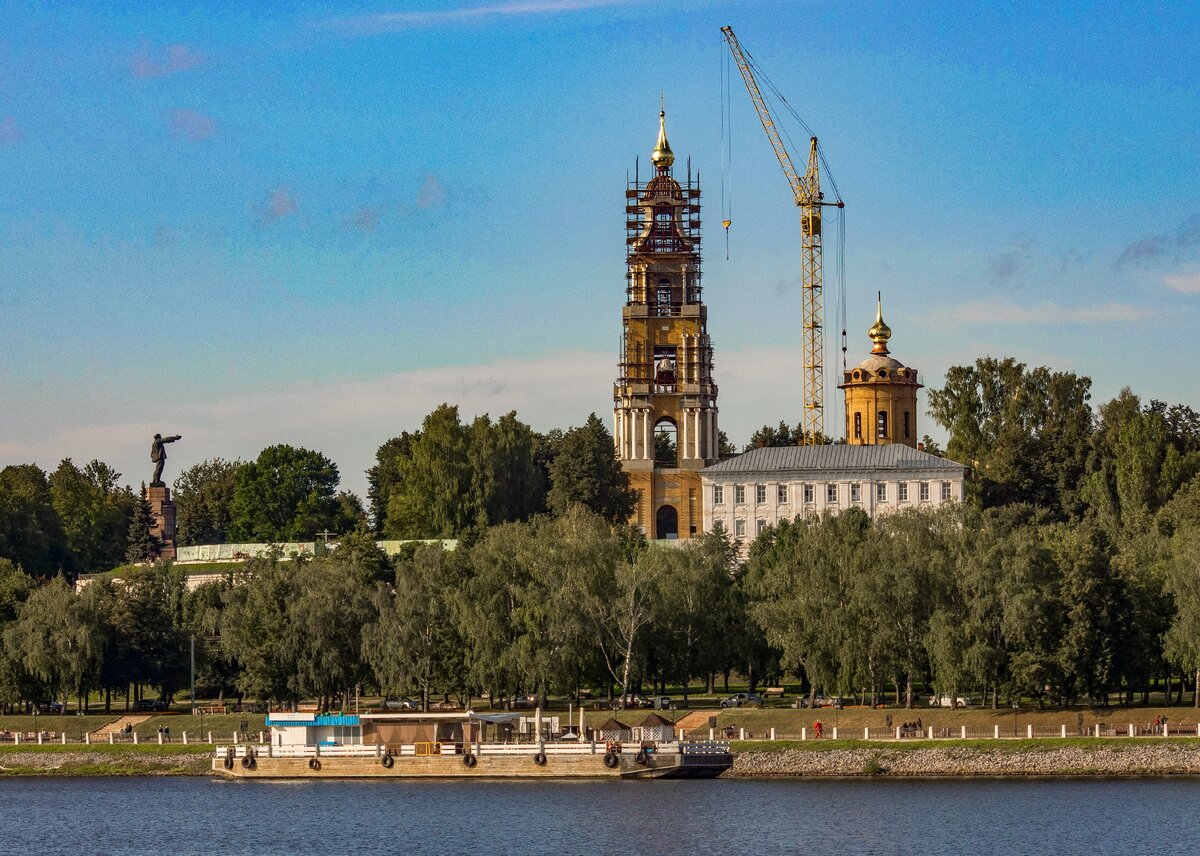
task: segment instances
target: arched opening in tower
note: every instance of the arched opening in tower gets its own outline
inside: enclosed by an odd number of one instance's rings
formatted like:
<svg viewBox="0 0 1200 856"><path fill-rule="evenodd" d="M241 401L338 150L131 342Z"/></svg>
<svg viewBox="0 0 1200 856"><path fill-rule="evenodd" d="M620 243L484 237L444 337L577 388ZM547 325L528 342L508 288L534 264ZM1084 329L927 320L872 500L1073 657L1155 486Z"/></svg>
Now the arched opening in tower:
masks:
<svg viewBox="0 0 1200 856"><path fill-rule="evenodd" d="M678 514L676 509L669 505L663 505L657 510L655 522L655 538L660 539L678 539Z"/></svg>
<svg viewBox="0 0 1200 856"><path fill-rule="evenodd" d="M655 424L654 433L654 455L655 465L659 467L674 468L678 466L678 458L677 427L674 421L665 416Z"/></svg>

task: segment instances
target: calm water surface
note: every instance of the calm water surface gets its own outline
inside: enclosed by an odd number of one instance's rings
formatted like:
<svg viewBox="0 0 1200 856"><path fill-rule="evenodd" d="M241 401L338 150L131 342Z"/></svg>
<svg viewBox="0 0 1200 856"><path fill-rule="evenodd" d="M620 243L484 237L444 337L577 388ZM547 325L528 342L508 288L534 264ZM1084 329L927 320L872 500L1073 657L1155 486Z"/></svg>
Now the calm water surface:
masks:
<svg viewBox="0 0 1200 856"><path fill-rule="evenodd" d="M201 854L227 856L246 854L636 854L642 856L707 853L918 854L1137 854L1194 852L1200 837L1200 780L773 781L543 782L330 782L264 783L175 778L57 779L0 779L0 853Z"/></svg>

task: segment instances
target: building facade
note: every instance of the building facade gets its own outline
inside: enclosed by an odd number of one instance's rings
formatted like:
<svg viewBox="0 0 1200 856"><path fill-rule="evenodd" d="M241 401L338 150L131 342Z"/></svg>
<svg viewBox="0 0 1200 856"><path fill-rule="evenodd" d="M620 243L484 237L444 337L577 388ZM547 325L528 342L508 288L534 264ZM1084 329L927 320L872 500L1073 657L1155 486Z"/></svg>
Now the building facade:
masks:
<svg viewBox="0 0 1200 856"><path fill-rule="evenodd" d="M614 438L617 456L639 496L633 521L652 539L688 538L701 533L704 521L700 470L718 459L717 388L712 376L712 345L706 329L707 311L702 299L700 241L700 187L689 166L684 184L674 177L674 155L667 140L664 112L660 112L659 136L651 157L655 174L643 184L638 173L626 188L627 280L618 377L614 385Z"/></svg>
<svg viewBox="0 0 1200 856"><path fill-rule="evenodd" d="M704 527L707 532L717 521L736 538L747 543L768 526L787 520L859 507L871 517L911 508L933 507L962 500L967 467L900 443L881 445L838 445L781 447L753 449L703 470Z"/></svg>

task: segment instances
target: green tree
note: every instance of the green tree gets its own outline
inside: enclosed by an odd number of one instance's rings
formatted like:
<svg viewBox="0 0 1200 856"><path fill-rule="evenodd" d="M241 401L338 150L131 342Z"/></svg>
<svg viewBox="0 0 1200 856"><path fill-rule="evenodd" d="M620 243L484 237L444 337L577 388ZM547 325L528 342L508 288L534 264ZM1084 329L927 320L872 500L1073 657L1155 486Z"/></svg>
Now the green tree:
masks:
<svg viewBox="0 0 1200 856"><path fill-rule="evenodd" d="M60 576L32 592L18 608L15 621L4 630L4 644L18 659L20 664L50 695L62 698L65 707L71 695L76 695L85 711L88 694L98 686L101 665L104 653L103 617L95 607L94 597L75 595L68 583Z"/></svg>
<svg viewBox="0 0 1200 856"><path fill-rule="evenodd" d="M126 560L131 563L140 563L152 561L157 557L162 548L162 541L151 532L154 521L149 503L143 495L135 498L133 512L130 518L129 531L127 538Z"/></svg>
<svg viewBox="0 0 1200 856"><path fill-rule="evenodd" d="M1185 672L1191 673L1197 680L1194 690L1193 704L1200 709L1200 527L1187 526L1176 531L1171 541L1171 552L1167 568L1166 587L1174 602L1174 611L1165 635L1165 654L1169 661Z"/></svg>
<svg viewBox="0 0 1200 856"><path fill-rule="evenodd" d="M265 448L255 460L238 468L235 479L231 538L237 541L272 542L309 540L317 533L337 525L339 508L335 493L340 475L335 464L319 452L283 445Z"/></svg>
<svg viewBox="0 0 1200 856"><path fill-rule="evenodd" d="M94 459L81 470L67 457L49 478L52 502L65 531L67 544L75 557L77 567L84 571L101 571L110 569L124 562L128 532L135 499L131 491L118 485L120 474L102 462Z"/></svg>
<svg viewBox="0 0 1200 856"><path fill-rule="evenodd" d="M460 423L457 406L442 404L425 418L420 433L411 442L408 456L398 458L399 480L389 498L385 535L392 538L453 538L478 521L470 504L472 474L468 453L469 445L468 430Z"/></svg>
<svg viewBox="0 0 1200 856"><path fill-rule="evenodd" d="M244 466L243 462L213 458L194 465L183 471L175 481L173 497L177 508L177 543L181 545L218 544L228 542L233 524L233 501L238 472Z"/></svg>
<svg viewBox="0 0 1200 856"><path fill-rule="evenodd" d="M368 498L371 520L374 531L380 534L385 534L389 502L393 493L399 488L402 482L401 461L411 457L411 446L420 433L412 434L406 431L398 436L390 439L380 446L376 453L376 463L367 470L368 488Z"/></svg>
<svg viewBox="0 0 1200 856"><path fill-rule="evenodd" d="M629 480L616 457L613 439L601 420L593 412L583 426L570 429L562 438L550 470L551 486L548 496L548 505L555 514L562 515L574 504L579 503L614 524L628 521L635 507L637 493L629 487Z"/></svg>
<svg viewBox="0 0 1200 856"><path fill-rule="evenodd" d="M35 695L37 691L33 681L24 668L18 651L6 644L0 644L0 710L7 713L18 703ZM5 631L16 619L19 609L35 587L31 578L9 559L0 558L0 641L4 641Z"/></svg>
<svg viewBox="0 0 1200 856"><path fill-rule="evenodd" d="M220 618L222 651L238 665L237 685L239 690L259 699L275 701L296 701L297 697L293 680L297 655L288 607L297 594L294 570L280 563L280 552L276 550L266 556L251 559L226 594L225 605Z"/></svg>
<svg viewBox="0 0 1200 856"><path fill-rule="evenodd" d="M6 466L0 472L0 556L11 560L30 574L47 575L62 570L72 571L72 557L68 548L64 529L55 509L48 479L43 471L34 464Z"/></svg>
<svg viewBox="0 0 1200 856"><path fill-rule="evenodd" d="M428 711L430 694L440 688L448 691L454 678L462 678L461 654L463 646L454 624L453 593L462 582L462 561L456 554L434 546L420 546L411 559L397 560L395 590L379 589L376 598L377 621L366 624L362 632L362 654L381 688L388 692L402 692L415 685L421 694L423 710Z"/></svg>
<svg viewBox="0 0 1200 856"><path fill-rule="evenodd" d="M287 606L289 646L295 653L291 682L294 696L319 698L322 709L331 709L335 698L350 699L354 690L367 676L367 668L363 658L362 643L364 627L376 619L372 590L357 569L339 556L306 563L296 574L296 593Z"/></svg>
<svg viewBox="0 0 1200 856"><path fill-rule="evenodd" d="M974 489L987 507L1023 501L1049 509L1061 516L1078 515L1081 511L1078 488L1085 470L1087 442L1092 430L1093 415L1089 405L1090 379L1041 367L1030 370L1010 357L1002 360L979 358L973 366L953 366L947 371L944 387L929 390L930 415L951 434L946 451L948 458L971 465L975 474Z"/></svg>

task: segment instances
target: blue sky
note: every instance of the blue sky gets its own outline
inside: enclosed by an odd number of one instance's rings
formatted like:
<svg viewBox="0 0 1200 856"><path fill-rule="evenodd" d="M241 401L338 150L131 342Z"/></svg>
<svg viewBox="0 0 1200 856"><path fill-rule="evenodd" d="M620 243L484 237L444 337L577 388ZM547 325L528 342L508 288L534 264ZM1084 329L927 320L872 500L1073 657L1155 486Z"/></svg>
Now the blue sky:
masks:
<svg viewBox="0 0 1200 856"><path fill-rule="evenodd" d="M1128 385L1139 395L1200 406L1190 367L1200 296L1200 59L1200 16L1194 4L960 4L519 0L272 5L136 3L56 5L0 2L0 463L106 459L135 484L150 473L145 447L153 431L181 433L167 473L211 456L250 458L273 441L319 448L339 463L346 486L360 492L376 447L446 399L469 414L513 410L539 429L580 423L593 410L609 418L623 295L623 194L626 172L653 147L661 89L679 169L689 154L705 186L705 282L724 429L740 444L758 424L799 419L799 218L734 68L732 79L729 260L721 236L723 46L718 27L727 23L818 135L847 206L846 278L851 360L866 353L876 290L882 290L895 354L938 386L945 368L988 354L1089 374L1098 404ZM827 327L836 330L833 288L827 288Z"/></svg>

